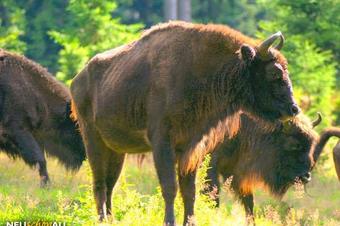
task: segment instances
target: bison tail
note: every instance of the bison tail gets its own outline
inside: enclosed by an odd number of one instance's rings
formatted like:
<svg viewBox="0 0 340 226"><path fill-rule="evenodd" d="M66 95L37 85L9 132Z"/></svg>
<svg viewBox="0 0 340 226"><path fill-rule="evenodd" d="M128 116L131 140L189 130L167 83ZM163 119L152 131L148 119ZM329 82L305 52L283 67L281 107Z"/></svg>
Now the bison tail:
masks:
<svg viewBox="0 0 340 226"><path fill-rule="evenodd" d="M146 157L146 154L138 154L137 157L137 165L140 169L141 168L143 164Z"/></svg>

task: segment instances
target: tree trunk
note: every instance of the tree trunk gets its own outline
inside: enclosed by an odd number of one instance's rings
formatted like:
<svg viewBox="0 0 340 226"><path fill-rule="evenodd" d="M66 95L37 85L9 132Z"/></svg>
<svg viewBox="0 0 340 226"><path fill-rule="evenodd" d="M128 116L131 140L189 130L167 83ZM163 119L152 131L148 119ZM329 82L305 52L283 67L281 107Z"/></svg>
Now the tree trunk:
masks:
<svg viewBox="0 0 340 226"><path fill-rule="evenodd" d="M178 17L180 20L187 21L191 21L191 0L179 0L178 7Z"/></svg>
<svg viewBox="0 0 340 226"><path fill-rule="evenodd" d="M164 5L164 20L167 21L172 20L176 20L177 18L177 0L165 0Z"/></svg>

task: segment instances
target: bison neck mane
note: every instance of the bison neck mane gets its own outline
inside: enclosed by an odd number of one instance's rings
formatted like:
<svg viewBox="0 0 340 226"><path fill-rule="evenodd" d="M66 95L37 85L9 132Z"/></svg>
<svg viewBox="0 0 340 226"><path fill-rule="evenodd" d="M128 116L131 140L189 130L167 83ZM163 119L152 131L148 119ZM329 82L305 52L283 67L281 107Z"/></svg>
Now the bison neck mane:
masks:
<svg viewBox="0 0 340 226"><path fill-rule="evenodd" d="M65 113L58 118L54 123L51 129L47 131L42 131L43 134L40 138L41 142L44 143L46 153L57 158L59 162L65 166L69 170L78 170L82 163L85 158L85 150L79 130L77 123L71 118L71 108L68 102L65 107Z"/></svg>
<svg viewBox="0 0 340 226"><path fill-rule="evenodd" d="M180 117L182 120L175 119L173 124L175 143L184 143L184 150L179 162L181 174L186 174L196 169L200 164L206 154L214 150L218 144L223 142L226 137L231 138L238 132L240 124L239 114L242 107L249 102L249 97L251 94L250 86L246 77L247 72L244 63L239 59L237 54L231 57L228 62L223 65L216 73L202 80L193 82L187 93L184 109L184 116Z"/></svg>

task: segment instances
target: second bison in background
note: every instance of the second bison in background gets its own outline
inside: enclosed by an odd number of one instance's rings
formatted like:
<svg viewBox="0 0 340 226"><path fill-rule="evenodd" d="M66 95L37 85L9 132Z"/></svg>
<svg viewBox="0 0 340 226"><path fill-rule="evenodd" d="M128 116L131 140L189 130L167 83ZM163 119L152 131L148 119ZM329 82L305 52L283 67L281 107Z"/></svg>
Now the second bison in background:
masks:
<svg viewBox="0 0 340 226"><path fill-rule="evenodd" d="M253 190L259 187L263 187L276 197L281 198L292 184L296 182L308 183L311 178L311 171L319 157L319 156L328 140L332 136L336 136L340 138L340 129L334 128L330 128L323 131L320 137L313 129L321 120L321 115L314 123L310 123L305 117L301 116L276 127L269 129L245 115L242 115L240 131L237 136L221 145L212 155L208 172L208 191L213 193L213 197L218 202L218 192L220 189L220 183L217 176L222 175L224 181L228 178L232 178L230 184L231 188L244 206L248 220L253 220Z"/></svg>
<svg viewBox="0 0 340 226"><path fill-rule="evenodd" d="M37 166L41 179L41 185L44 186L49 180L46 163L45 153L55 157L68 169L74 170L79 168L85 159L85 151L79 131L75 122L71 120L70 115L71 111L70 106L71 99L69 89L64 85L56 80L47 70L36 63L22 56L0 49L0 151L5 153L13 158L20 157L30 166Z"/></svg>
<svg viewBox="0 0 340 226"><path fill-rule="evenodd" d="M215 149L216 144L237 133L239 126L239 111L243 110L253 115L270 121L285 120L296 115L299 111L294 99L285 59L279 50L283 45L283 37L280 31L262 42L258 42L226 26L194 24L182 22L173 22L156 26L145 32L143 36L137 41L97 55L89 61L88 65L76 76L71 85L73 104L79 123L93 173L94 191L98 214L101 220L106 217L106 211L111 214L111 199L112 189L118 179L126 153L137 153L146 152L152 149L156 168L165 201L165 225L175 225L174 202L177 190L176 173L176 159L179 159L179 186L184 201L185 211L184 224L194 225L193 217L194 210L196 169L206 154ZM275 40L280 40L276 47L270 48Z"/></svg>

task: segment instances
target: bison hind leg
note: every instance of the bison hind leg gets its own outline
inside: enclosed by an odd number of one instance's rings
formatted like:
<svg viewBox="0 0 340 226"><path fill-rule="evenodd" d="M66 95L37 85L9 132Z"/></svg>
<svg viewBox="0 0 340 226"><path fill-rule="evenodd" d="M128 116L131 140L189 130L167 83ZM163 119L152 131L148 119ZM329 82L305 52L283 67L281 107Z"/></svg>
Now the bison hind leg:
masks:
<svg viewBox="0 0 340 226"><path fill-rule="evenodd" d="M194 213L195 194L196 189L195 188L196 170L186 175L182 175L178 169L178 171L179 185L184 204L184 220L183 225L186 226L195 226L196 224Z"/></svg>
<svg viewBox="0 0 340 226"><path fill-rule="evenodd" d="M106 146L100 135L91 122L84 124L80 118L78 118L84 142L85 147L92 172L93 178L93 188L94 196L96 204L97 212L99 216L99 221L103 221L107 218L107 214L111 214L111 200L112 190L118 179L122 169L125 157L125 154L119 154L115 152Z"/></svg>
<svg viewBox="0 0 340 226"><path fill-rule="evenodd" d="M122 170L126 154L120 154L113 152L109 154L106 164L107 164L106 171L107 169L106 176L106 199L107 197L106 204L107 214L111 215L112 214L112 210L111 199L113 189L115 185L119 178L121 171Z"/></svg>

